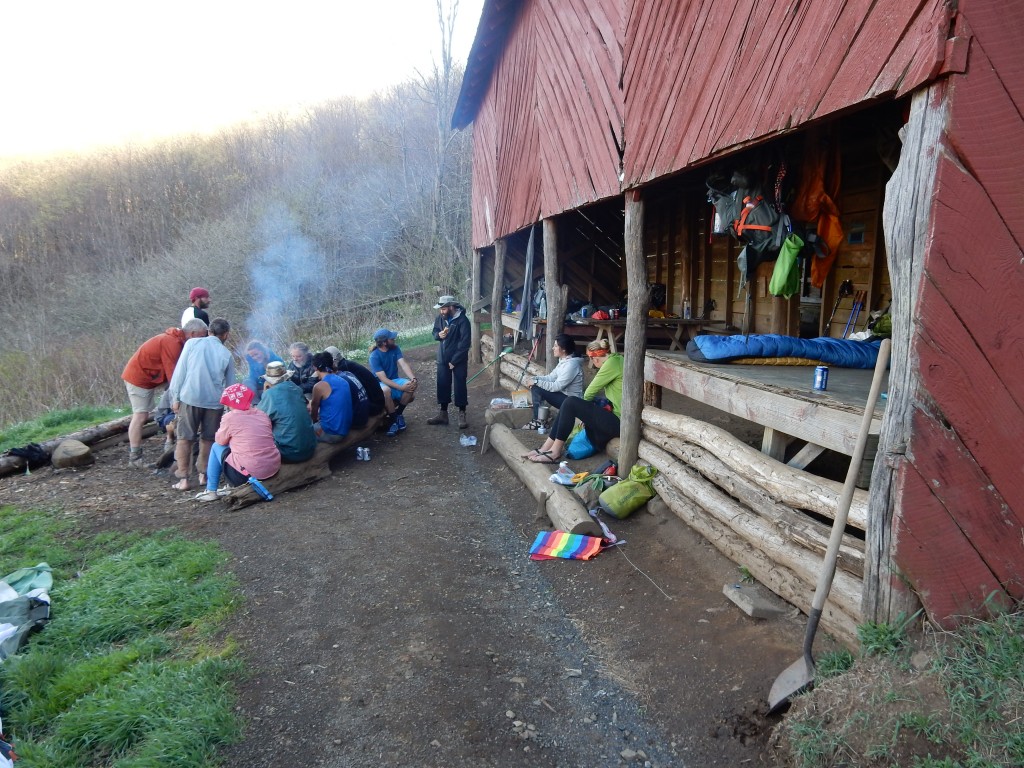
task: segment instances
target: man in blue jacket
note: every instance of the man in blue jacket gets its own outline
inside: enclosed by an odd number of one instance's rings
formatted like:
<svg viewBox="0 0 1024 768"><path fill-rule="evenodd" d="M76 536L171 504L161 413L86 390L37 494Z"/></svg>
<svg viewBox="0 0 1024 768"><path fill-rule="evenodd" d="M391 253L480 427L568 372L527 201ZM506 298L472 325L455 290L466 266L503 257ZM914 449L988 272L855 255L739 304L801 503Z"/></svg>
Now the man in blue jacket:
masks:
<svg viewBox="0 0 1024 768"><path fill-rule="evenodd" d="M471 328L464 309L452 295L445 295L440 297L434 308L440 310L433 327L433 336L439 343L437 355L437 398L440 410L437 415L427 420L430 425L449 425L448 407L453 401L459 412L459 429L468 428L466 409L468 404L467 381L468 359L471 337Z"/></svg>

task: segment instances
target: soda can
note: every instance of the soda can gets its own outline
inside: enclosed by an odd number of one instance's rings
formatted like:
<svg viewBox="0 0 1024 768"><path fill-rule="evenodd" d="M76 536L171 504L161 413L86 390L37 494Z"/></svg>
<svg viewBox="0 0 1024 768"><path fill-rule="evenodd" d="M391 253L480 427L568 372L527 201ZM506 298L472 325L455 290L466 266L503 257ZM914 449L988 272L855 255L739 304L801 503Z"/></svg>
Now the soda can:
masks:
<svg viewBox="0 0 1024 768"><path fill-rule="evenodd" d="M818 391L827 391L829 368L826 366L817 366L814 371L813 390Z"/></svg>
<svg viewBox="0 0 1024 768"><path fill-rule="evenodd" d="M370 450L367 446L362 449L363 456L363 460L369 462L371 459Z"/></svg>
<svg viewBox="0 0 1024 768"><path fill-rule="evenodd" d="M357 447L356 453L356 457L357 461L364 461L364 452L365 448L361 447Z"/></svg>

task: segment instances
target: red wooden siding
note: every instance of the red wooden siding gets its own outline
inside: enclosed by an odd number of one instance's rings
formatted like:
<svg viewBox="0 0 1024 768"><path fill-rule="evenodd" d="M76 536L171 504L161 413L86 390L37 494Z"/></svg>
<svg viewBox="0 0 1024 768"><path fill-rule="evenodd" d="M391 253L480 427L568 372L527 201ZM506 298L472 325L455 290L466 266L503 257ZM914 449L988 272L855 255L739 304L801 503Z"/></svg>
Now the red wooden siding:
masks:
<svg viewBox="0 0 1024 768"><path fill-rule="evenodd" d="M826 0L731 0L635 0L632 4L624 42L625 136L625 186L637 185L684 168L730 149L885 95L907 92L936 75L943 61L949 12L943 0L926 0L919 4L898 0L854 0L843 4Z"/></svg>
<svg viewBox="0 0 1024 768"><path fill-rule="evenodd" d="M538 0L524 3L494 71L491 85L475 118L473 247L485 246L544 217L619 194L619 146L622 141L623 106L619 78L621 73L623 0ZM496 200L495 230L491 233L479 218L484 215L484 200ZM479 131L480 123L491 118L496 129Z"/></svg>
<svg viewBox="0 0 1024 768"><path fill-rule="evenodd" d="M999 4L963 2L959 27L973 33L966 75L953 75L945 86L934 90L948 99L950 117L940 156L930 224L930 242L918 304L919 328L912 342L911 360L918 359L921 391L916 399L929 405L915 415L902 477L905 490L897 513L894 556L934 619L950 624L956 614L978 614L990 593L1021 599L1024 594L1024 466L1021 436L1024 432L1024 277L1021 244L1024 239L1024 195L1020 195L1021 148L1024 144L1024 89L1020 83L1024 68L1018 49L1024 21L1001 12Z"/></svg>

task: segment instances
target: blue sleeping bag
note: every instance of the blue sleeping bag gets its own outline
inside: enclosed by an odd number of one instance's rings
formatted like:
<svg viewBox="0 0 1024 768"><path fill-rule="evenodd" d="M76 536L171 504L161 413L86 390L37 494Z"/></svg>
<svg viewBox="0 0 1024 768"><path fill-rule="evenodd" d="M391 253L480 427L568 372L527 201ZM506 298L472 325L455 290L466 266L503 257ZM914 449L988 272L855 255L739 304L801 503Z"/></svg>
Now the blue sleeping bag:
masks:
<svg viewBox="0 0 1024 768"><path fill-rule="evenodd" d="M805 358L836 367L866 369L874 368L881 340L863 341L825 337L806 339L776 334L761 334L724 336L709 334L696 336L687 345L687 355L695 362L724 363L743 358L781 358L788 357Z"/></svg>

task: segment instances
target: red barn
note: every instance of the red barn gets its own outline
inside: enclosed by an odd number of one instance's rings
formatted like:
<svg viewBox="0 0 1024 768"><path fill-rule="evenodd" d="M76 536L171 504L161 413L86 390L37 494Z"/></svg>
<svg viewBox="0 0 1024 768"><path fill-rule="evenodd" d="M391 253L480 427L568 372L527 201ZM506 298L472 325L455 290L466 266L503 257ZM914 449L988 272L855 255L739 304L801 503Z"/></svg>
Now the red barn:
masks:
<svg viewBox="0 0 1024 768"><path fill-rule="evenodd" d="M636 459L678 462L672 470L720 489L723 479L710 469L714 445L702 445L696 431L643 406L642 383L670 388L766 426L763 453L799 474L822 449L847 453L863 403L817 402L776 381L754 385L726 369L692 366L683 355L649 349L692 306L692 332L738 330L808 336L844 336L889 307L893 344L887 399L877 410L878 447L869 486L858 498L840 565L839 594L823 620L844 637L861 620L891 621L920 603L940 625L1024 598L1024 261L1024 120L1024 16L995 1L812 0L486 0L452 123L474 128L472 236L477 255L474 307L497 306L504 288L523 288L526 235L538 222L549 308L548 334L559 331L568 301L612 306L625 292L630 308L646 308L650 282L664 287L663 324L630 319L625 327L627 377L621 446L624 464ZM779 592L806 609L821 547L792 532L798 527L818 542L830 511L777 490L770 513L753 501L743 506L748 523L724 523L713 500L677 499L676 512ZM768 292L773 263L762 264L747 283L736 266L737 243L717 233L705 183L744 170L781 208L783 201L830 247L802 267L797 294L787 299ZM482 282L493 275L490 300L479 296ZM835 489L820 480L825 497Z"/></svg>

